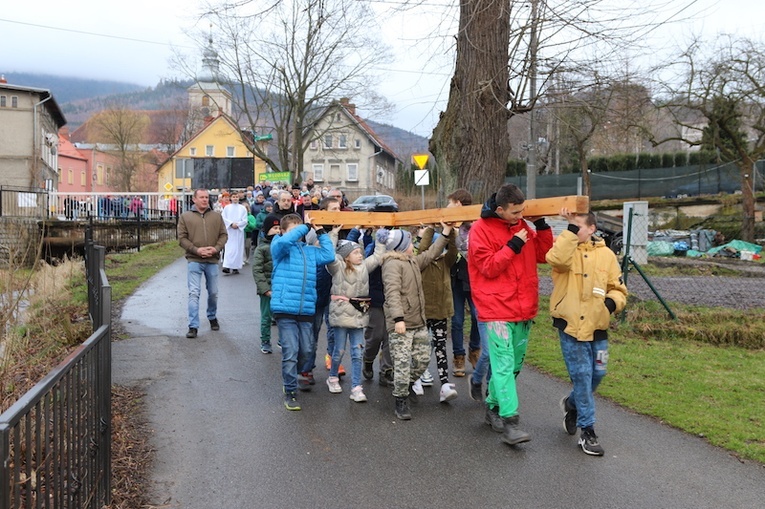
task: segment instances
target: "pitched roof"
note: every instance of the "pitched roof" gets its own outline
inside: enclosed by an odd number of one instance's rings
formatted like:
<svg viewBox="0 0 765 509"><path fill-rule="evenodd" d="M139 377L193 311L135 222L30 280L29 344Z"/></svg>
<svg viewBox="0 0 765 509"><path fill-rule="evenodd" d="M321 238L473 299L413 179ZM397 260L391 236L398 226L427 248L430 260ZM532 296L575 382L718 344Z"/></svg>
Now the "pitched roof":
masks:
<svg viewBox="0 0 765 509"><path fill-rule="evenodd" d="M67 157L72 159L87 160L87 158L72 144L68 138L68 132L66 128L61 128L59 131L59 142L58 151L59 157Z"/></svg>
<svg viewBox="0 0 765 509"><path fill-rule="evenodd" d="M0 90L4 90L24 92L32 94L38 94L45 107L56 122L59 127L65 126L67 122L64 116L50 90L24 86L14 85L0 82Z"/></svg>
<svg viewBox="0 0 765 509"><path fill-rule="evenodd" d="M355 113L355 105L350 103L347 99L344 98L338 101L333 101L320 118L326 116L327 112L334 107L340 108L368 137L373 143L380 147L380 149L392 156L395 160L402 161L397 155L379 136L364 119Z"/></svg>

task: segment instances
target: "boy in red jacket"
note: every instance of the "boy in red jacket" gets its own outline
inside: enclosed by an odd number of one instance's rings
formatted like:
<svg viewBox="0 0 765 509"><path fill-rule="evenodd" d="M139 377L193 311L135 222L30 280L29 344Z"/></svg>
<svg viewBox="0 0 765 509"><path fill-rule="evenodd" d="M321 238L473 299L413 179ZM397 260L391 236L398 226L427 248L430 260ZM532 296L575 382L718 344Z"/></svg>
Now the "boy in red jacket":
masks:
<svg viewBox="0 0 765 509"><path fill-rule="evenodd" d="M538 284L537 263L545 263L545 256L553 243L552 231L542 218L535 219L534 228L523 218L525 196L515 184L505 184L485 203L480 218L471 228L468 250L468 266L472 298L476 307L480 338L488 344L492 376L486 401L486 421L494 431L503 433L502 441L510 445L530 441L530 435L519 428L518 401L515 379L521 370L527 347L530 329L538 310Z"/></svg>

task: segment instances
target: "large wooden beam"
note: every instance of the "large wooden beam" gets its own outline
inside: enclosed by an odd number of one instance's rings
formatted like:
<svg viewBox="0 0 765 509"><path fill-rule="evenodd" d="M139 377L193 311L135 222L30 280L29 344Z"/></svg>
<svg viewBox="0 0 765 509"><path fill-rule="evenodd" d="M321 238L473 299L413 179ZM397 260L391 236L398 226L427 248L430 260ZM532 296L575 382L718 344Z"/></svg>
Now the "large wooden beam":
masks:
<svg viewBox="0 0 765 509"><path fill-rule="evenodd" d="M394 212L348 212L306 211L307 215L314 219L316 224L329 225L343 225L350 227L358 225L365 226L413 226L423 224L431 224L471 221L477 220L480 216L482 205L472 205L462 207L429 209L414 211ZM566 207L579 213L589 212L589 198L585 196L565 196L557 197L525 200L524 216L529 217L551 216L558 215L561 208Z"/></svg>

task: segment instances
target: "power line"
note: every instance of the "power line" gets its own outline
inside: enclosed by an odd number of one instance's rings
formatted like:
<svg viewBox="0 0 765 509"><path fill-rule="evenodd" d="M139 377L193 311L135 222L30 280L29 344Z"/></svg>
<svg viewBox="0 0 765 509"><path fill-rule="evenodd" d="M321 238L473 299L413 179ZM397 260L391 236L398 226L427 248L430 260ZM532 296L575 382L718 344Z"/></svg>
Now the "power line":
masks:
<svg viewBox="0 0 765 509"><path fill-rule="evenodd" d="M158 45L171 47L172 44L155 41L112 35L64 28L25 22L0 18L0 22L29 26L33 27L66 32L106 38L137 42L148 44ZM190 46L183 46L175 45L178 47L193 48Z"/></svg>

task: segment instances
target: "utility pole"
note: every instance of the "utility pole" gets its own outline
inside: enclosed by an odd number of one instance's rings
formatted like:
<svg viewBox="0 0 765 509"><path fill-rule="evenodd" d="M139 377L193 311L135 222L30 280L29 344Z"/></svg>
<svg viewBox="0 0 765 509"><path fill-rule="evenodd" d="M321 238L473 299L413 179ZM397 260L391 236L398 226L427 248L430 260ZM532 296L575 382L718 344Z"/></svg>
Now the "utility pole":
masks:
<svg viewBox="0 0 765 509"><path fill-rule="evenodd" d="M537 92L537 60L538 38L537 30L538 16L538 0L531 0L531 23L529 57L530 58L529 73L529 104L530 106L528 152L526 171L526 199L536 199L537 150L536 119L536 106L535 104Z"/></svg>

